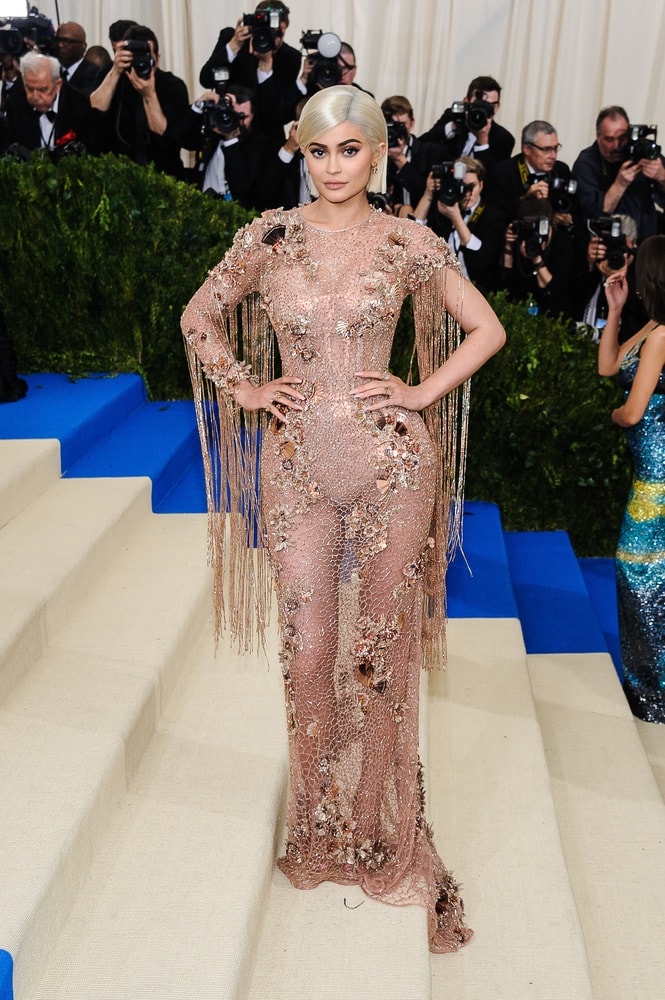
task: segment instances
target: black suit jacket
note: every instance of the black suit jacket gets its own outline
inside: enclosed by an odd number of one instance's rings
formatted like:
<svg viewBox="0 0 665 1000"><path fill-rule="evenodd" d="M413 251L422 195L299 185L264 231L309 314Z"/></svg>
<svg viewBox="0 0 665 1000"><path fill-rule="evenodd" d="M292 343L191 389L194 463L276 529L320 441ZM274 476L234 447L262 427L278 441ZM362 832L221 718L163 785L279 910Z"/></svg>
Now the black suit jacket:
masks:
<svg viewBox="0 0 665 1000"><path fill-rule="evenodd" d="M496 121L492 120L487 149L476 151L472 150L469 155L481 162L485 168L487 178L489 178L496 164L511 157L515 141L513 135ZM419 137L422 141L433 142L443 146L446 151L446 161L453 161L461 155L471 133L467 129L462 129L449 139L445 135L445 127L450 119L450 112L448 108L431 129Z"/></svg>
<svg viewBox="0 0 665 1000"><path fill-rule="evenodd" d="M485 196L487 200L500 206L510 220L517 219L517 211L520 199L527 193L531 185L530 176L523 154L520 153L503 162L497 163L493 170L491 178L485 188ZM570 169L567 164L561 161L556 161L551 172L547 176L548 183L555 179L570 180Z"/></svg>
<svg viewBox="0 0 665 1000"><path fill-rule="evenodd" d="M56 143L71 133L73 137L82 142L90 152L96 152L98 146L95 128L95 119L87 97L64 82L59 94L57 114L54 123L54 138ZM7 149L12 144L16 143L31 151L42 147L42 136L40 128L40 117L28 102L23 89L14 87L10 93L7 100L5 125L3 137L3 149Z"/></svg>
<svg viewBox="0 0 665 1000"><path fill-rule="evenodd" d="M476 250L461 247L469 279L485 294L498 289L501 285L500 257L504 243L507 221L505 215L498 207L482 201L467 224L469 229L481 242L481 247ZM452 223L436 209L436 203L433 202L427 222L435 232L449 241L453 230Z"/></svg>
<svg viewBox="0 0 665 1000"><path fill-rule="evenodd" d="M83 59L73 74L67 78L67 82L72 88L81 92L88 96L98 87L106 74L105 71L93 63Z"/></svg>
<svg viewBox="0 0 665 1000"><path fill-rule="evenodd" d="M440 145L421 141L413 136L410 147L411 152L410 159L400 170L396 169L392 161L388 158L388 188L391 193L391 198L395 204L403 202L403 187L409 192L411 206L416 205L424 193L429 172L434 164L443 162L445 158L445 150Z"/></svg>
<svg viewBox="0 0 665 1000"><path fill-rule="evenodd" d="M181 178L185 175L180 153L180 143L173 138L173 128L190 110L187 88L184 82L173 74L159 69L155 70L155 90L163 113L167 121L167 129L163 135L158 135L148 129L140 95L124 76L120 80L108 111L98 113L103 128L102 139L103 151L127 156L139 163L153 163L157 170Z"/></svg>

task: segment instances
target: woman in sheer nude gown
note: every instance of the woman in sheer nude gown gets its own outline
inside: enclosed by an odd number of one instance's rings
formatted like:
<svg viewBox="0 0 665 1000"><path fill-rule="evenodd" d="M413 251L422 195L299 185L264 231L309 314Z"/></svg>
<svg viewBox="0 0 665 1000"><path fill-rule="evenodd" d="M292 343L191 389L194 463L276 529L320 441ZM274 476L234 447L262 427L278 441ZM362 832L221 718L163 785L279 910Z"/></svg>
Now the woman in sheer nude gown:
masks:
<svg viewBox="0 0 665 1000"><path fill-rule="evenodd" d="M457 885L437 854L425 816L423 775L418 752L419 671L443 660L444 571L459 529L469 376L503 345L504 331L483 297L462 279L447 245L423 226L370 209L366 192L384 187L386 151L385 121L377 103L364 92L343 86L324 89L307 103L297 129L318 199L301 209L271 211L237 232L233 246L186 307L183 328L192 374L208 487L210 555L214 565L219 628L228 619L242 648L251 648L253 636L262 634L272 583L276 593L290 750L290 783L286 853L278 865L296 887L311 888L326 880L360 885L367 894L392 904L421 904L428 909L430 950L454 951L470 938ZM408 385L388 372L393 334L404 298L413 295L419 384ZM278 345L282 374L274 378L274 342Z"/></svg>

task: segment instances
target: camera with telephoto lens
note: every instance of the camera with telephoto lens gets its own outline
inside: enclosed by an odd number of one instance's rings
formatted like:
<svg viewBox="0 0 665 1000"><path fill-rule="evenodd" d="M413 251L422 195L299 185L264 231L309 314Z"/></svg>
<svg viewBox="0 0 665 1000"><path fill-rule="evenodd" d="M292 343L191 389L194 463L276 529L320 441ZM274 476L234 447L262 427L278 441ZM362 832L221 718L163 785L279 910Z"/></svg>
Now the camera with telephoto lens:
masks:
<svg viewBox="0 0 665 1000"><path fill-rule="evenodd" d="M338 36L331 32L307 30L301 36L300 45L313 65L307 77L307 85L323 88L339 84L342 77L342 69L337 60L341 51L342 43Z"/></svg>
<svg viewBox="0 0 665 1000"><path fill-rule="evenodd" d="M262 54L276 50L276 40L280 34L280 12L277 8L273 10L258 10L251 14L243 14L242 23L251 29L251 39L254 52Z"/></svg>
<svg viewBox="0 0 665 1000"><path fill-rule="evenodd" d="M587 226L592 235L600 239L606 249L606 261L611 270L620 270L625 266L626 255L635 253L635 249L628 246L626 237L622 231L622 221L619 215L606 215L595 219L587 221Z"/></svg>
<svg viewBox="0 0 665 1000"><path fill-rule="evenodd" d="M556 177L551 180L549 186L549 200L554 213L571 213L574 203L574 196L577 189L577 180L570 178Z"/></svg>
<svg viewBox="0 0 665 1000"><path fill-rule="evenodd" d="M212 131L226 137L230 136L238 131L244 119L244 115L239 114L233 106L226 91L227 84L229 77L229 71L225 68L216 68L212 70L215 83L214 89L219 96L219 101L203 100L195 102L195 106L203 112L203 130L208 133Z"/></svg>
<svg viewBox="0 0 665 1000"><path fill-rule="evenodd" d="M524 254L530 261L542 255L547 243L550 232L550 222L546 216L528 216L512 222L511 228L516 235L518 243L524 242Z"/></svg>
<svg viewBox="0 0 665 1000"><path fill-rule="evenodd" d="M464 184L464 178L466 174L466 167L461 161L434 164L431 169L433 179L438 180L439 184L436 194L436 200L448 206L452 206L460 202L467 192L468 186Z"/></svg>
<svg viewBox="0 0 665 1000"><path fill-rule="evenodd" d="M147 80L150 78L152 71L155 66L155 60L152 55L148 41L136 39L129 39L124 42L125 47L132 53L132 61L129 69L133 69L140 79Z"/></svg>
<svg viewBox="0 0 665 1000"><path fill-rule="evenodd" d="M0 56L7 54L17 56L23 55L29 48L24 39L29 39L32 44L32 48L43 54L53 55L55 50L54 40L55 32L51 20L39 12L36 7L31 7L27 16L23 17L17 16L0 17Z"/></svg>
<svg viewBox="0 0 665 1000"><path fill-rule="evenodd" d="M644 159L656 160L660 155L661 151L661 146L657 144L656 140L657 136L657 127L654 125L631 125L629 127L627 152L628 158L634 162Z"/></svg>

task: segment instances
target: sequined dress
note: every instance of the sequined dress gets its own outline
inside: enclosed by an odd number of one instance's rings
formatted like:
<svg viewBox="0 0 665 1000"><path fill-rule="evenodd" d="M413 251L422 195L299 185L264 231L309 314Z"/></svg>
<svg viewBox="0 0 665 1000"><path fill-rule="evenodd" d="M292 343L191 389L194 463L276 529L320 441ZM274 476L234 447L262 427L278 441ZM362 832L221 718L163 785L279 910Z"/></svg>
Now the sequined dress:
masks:
<svg viewBox="0 0 665 1000"><path fill-rule="evenodd" d="M640 423L627 429L627 439L634 463L633 479L619 537L616 564L619 632L624 673L624 689L633 713L644 721L665 723L665 371L661 376ZM625 357L620 373L621 386L629 392L637 369L643 340Z"/></svg>
<svg viewBox="0 0 665 1000"><path fill-rule="evenodd" d="M462 287L457 264L444 242L422 227L374 212L366 222L347 230L330 233L306 222L298 210L270 212L237 233L233 247L190 302L182 321L191 368L209 490L210 548L218 579L217 601L222 623L228 618L242 646L262 627L270 582L276 593L290 755L290 780L286 852L277 864L296 887L311 888L326 880L360 885L367 894L394 905L422 904L428 911L430 949L455 951L470 938L457 885L437 854L425 813L423 775L418 752L419 677L424 655L431 661L440 656L445 565L459 513L459 468L465 428L465 388L422 415L389 405L370 414L349 391L360 383L355 372L387 370L395 327L404 297L413 295L420 377L437 367L458 343L459 330L445 314L446 293L458 302ZM282 373L300 377L306 401L302 412L290 411L285 422L238 412L232 388L250 374L263 384L274 372L273 337L278 344ZM258 530L259 548L252 551L253 531Z"/></svg>

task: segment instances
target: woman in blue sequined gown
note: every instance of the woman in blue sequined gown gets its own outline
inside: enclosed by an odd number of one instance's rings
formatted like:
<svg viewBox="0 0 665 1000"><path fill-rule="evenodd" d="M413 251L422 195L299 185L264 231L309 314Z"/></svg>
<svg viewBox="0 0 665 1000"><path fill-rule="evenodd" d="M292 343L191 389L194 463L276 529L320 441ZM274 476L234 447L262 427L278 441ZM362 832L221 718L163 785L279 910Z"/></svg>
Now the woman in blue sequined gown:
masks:
<svg viewBox="0 0 665 1000"><path fill-rule="evenodd" d="M621 346L618 341L621 314L628 292L625 276L618 274L607 279L608 321L600 342L598 367L601 375L618 374L625 393L623 404L612 412L612 421L625 428L634 464L633 479L620 533L616 561L619 631L624 674L624 689L633 714L648 722L665 723L665 235L650 237L641 245L636 258L637 289L649 317L648 323Z"/></svg>

